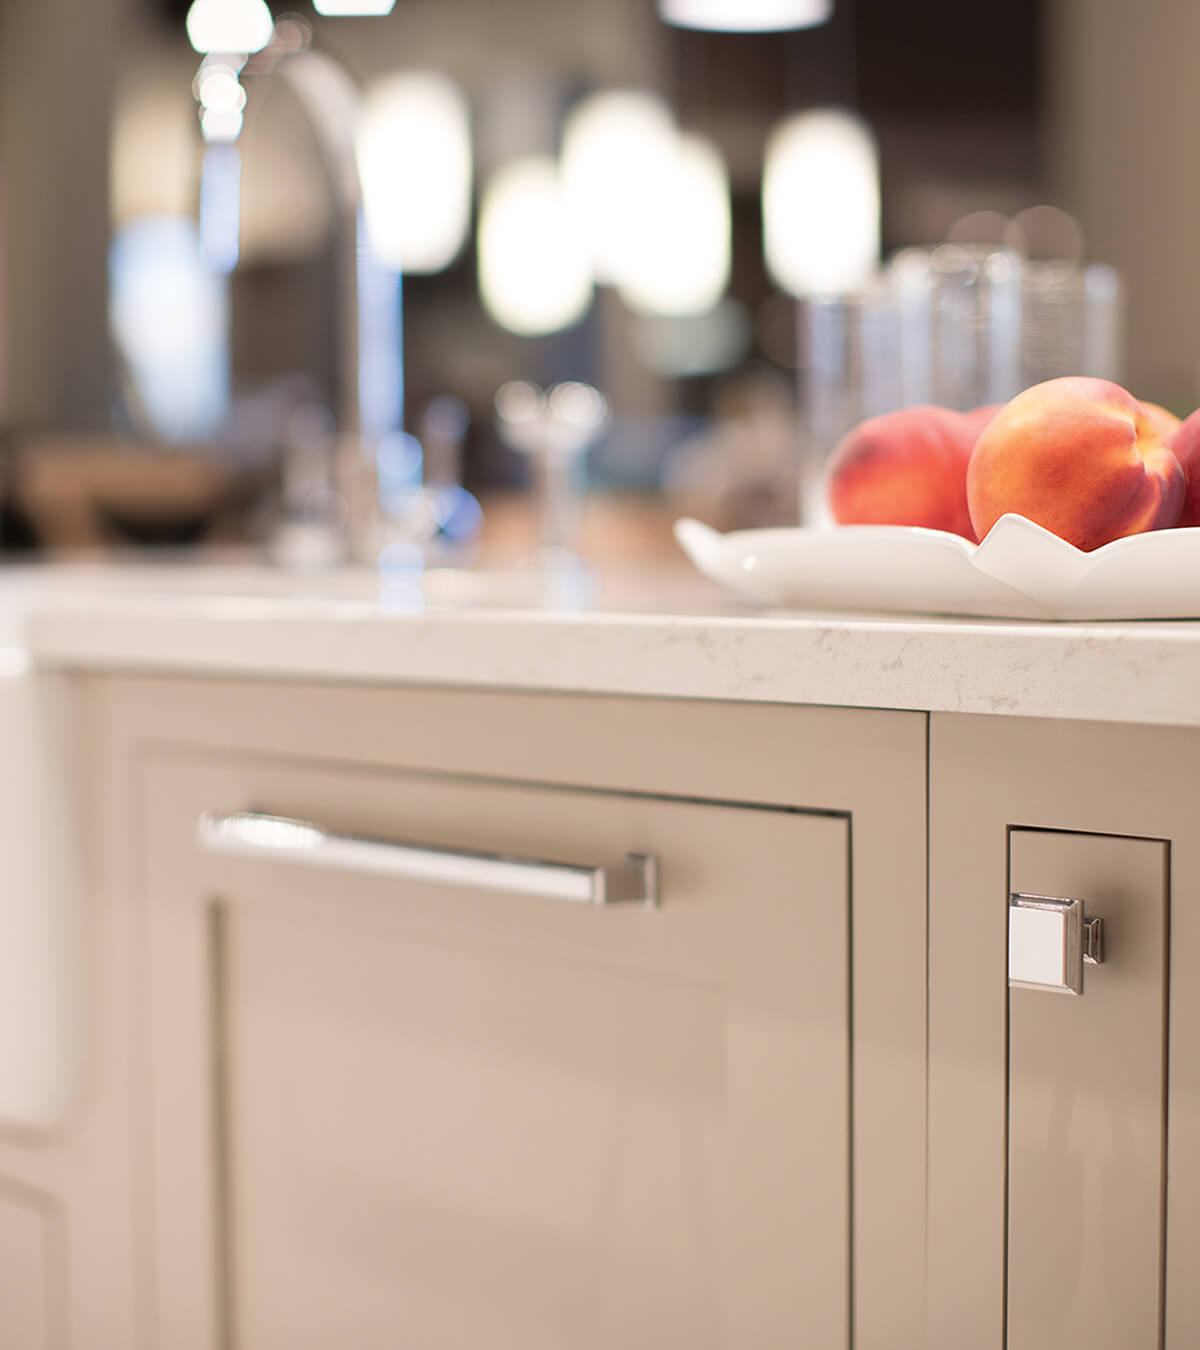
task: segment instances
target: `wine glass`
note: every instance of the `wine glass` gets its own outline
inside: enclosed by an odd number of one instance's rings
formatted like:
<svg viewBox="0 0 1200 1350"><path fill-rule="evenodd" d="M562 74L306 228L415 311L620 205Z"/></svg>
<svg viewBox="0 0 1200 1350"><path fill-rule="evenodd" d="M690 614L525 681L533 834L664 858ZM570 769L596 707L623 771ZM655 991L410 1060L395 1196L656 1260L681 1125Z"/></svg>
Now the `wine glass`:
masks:
<svg viewBox="0 0 1200 1350"><path fill-rule="evenodd" d="M562 382L545 389L525 380L503 384L494 397L498 432L508 446L530 457L533 461L539 542L530 564L545 572L581 572L583 568L578 549L582 498L581 473L583 455L605 426L610 415L607 401L599 391L584 382Z"/></svg>

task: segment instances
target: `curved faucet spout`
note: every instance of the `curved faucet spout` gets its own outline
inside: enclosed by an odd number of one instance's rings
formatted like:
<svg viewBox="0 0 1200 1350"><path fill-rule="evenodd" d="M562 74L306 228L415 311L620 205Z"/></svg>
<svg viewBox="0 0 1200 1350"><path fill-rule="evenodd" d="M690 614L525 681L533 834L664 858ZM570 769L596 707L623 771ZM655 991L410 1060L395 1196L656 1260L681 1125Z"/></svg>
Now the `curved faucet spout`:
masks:
<svg viewBox="0 0 1200 1350"><path fill-rule="evenodd" d="M300 44L295 41L299 21L290 17L276 25L277 40L248 62L243 73L252 79L275 75L288 86L307 118L318 146L334 209L335 325L335 436L324 484L326 508L313 517L301 507L302 520L289 519L285 509L272 550L285 561L344 561L348 554L363 560L370 558L377 505L375 452L384 436L404 428L402 289L400 271L377 260L366 235L355 143L361 112L361 93L348 71L335 58L308 45L306 31ZM283 470L286 499L289 479L303 478L308 470L290 463L286 449ZM329 499L345 501L341 509L328 510ZM225 145L210 145L208 153L229 150Z"/></svg>

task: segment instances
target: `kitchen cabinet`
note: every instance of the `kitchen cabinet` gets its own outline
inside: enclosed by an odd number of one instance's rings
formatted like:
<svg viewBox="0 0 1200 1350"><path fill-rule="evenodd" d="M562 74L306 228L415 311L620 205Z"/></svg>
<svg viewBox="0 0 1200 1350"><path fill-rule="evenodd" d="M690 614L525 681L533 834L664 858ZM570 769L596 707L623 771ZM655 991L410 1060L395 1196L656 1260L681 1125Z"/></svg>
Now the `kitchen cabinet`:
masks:
<svg viewBox="0 0 1200 1350"><path fill-rule="evenodd" d="M260 763L250 766L166 760L147 766L148 914L160 1345L210 1350L227 1318L236 1343L262 1347L494 1347L846 1345L849 1289L848 823L844 817L661 798ZM252 858L205 854L191 844L201 815L246 803L373 838L385 866L399 834L432 849L461 847L583 863L647 854L659 865L658 905L623 899L605 905L369 872L354 859L314 867L306 836L289 846L285 824L257 821L269 840ZM550 872L530 866L530 887Z"/></svg>
<svg viewBox="0 0 1200 1350"><path fill-rule="evenodd" d="M1197 732L1181 729L934 715L930 741L929 1346L1021 1350L1080 1344L1103 1350L1177 1349L1200 1343L1200 1297L1192 1274L1199 1238L1200 1173L1193 1144L1200 1121L1200 1005L1185 963L1197 940L1200 843L1195 826ZM1081 996L1008 986L1009 896L1021 893L1079 899L1104 925L1104 964L1085 967Z"/></svg>
<svg viewBox="0 0 1200 1350"><path fill-rule="evenodd" d="M1066 1344L1123 1347L1161 1344L1165 1184L1164 1119L1166 1084L1169 846L1164 841L1015 828L1009 834L1009 886L1014 892L1079 898L1102 929L1101 962L1084 968L1081 997L1010 985L1009 999L1007 1329L1010 1344L1041 1350Z"/></svg>
<svg viewBox="0 0 1200 1350"><path fill-rule="evenodd" d="M138 1221L148 1279L140 1317L148 1344L183 1350L228 1346L629 1346L884 1346L920 1330L922 1286L925 718L901 713L616 699L115 679L93 686L97 776L112 784L131 886L143 1115L131 1124L147 1180ZM236 856L196 842L202 816L243 810L312 823L377 849L470 850L583 867L648 854L658 862L658 904L589 904L305 863L303 847Z"/></svg>
<svg viewBox="0 0 1200 1350"><path fill-rule="evenodd" d="M685 699L116 674L77 677L81 789L87 803L88 1069L75 1110L55 1131L0 1131L0 1343L104 1350L391 1344L592 1347L629 1344L1031 1350L1061 1345L1184 1350L1200 1342L1200 1293L1190 1275L1200 1230L1200 1000L1184 964L1200 938L1200 843L1193 826L1200 730L1095 722ZM386 860L404 845L550 864L555 885L639 854L658 860L659 904L586 904L481 882L391 875ZM1104 923L1104 963L1084 969L1081 997L1009 986L1009 912L1015 894L1075 898ZM260 848L230 852L197 831L208 812L313 821L338 848ZM314 838L285 824L275 843Z"/></svg>
<svg viewBox="0 0 1200 1350"><path fill-rule="evenodd" d="M56 1287L53 1273L57 1234L54 1219L35 1198L0 1185L0 1325L6 1350L50 1350L51 1332L62 1290Z"/></svg>

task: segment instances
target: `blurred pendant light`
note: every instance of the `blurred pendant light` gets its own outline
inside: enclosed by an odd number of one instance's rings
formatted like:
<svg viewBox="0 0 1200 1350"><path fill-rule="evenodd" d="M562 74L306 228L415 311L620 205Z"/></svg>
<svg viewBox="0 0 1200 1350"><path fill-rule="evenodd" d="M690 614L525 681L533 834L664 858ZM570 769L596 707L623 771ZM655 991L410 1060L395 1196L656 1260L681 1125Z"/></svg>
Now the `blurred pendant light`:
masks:
<svg viewBox="0 0 1200 1350"><path fill-rule="evenodd" d="M730 215L728 174L717 147L699 137L681 136L667 104L656 94L627 88L594 94L582 101L565 121L560 162L564 192L576 229L588 250L596 281L617 286L623 300L638 313L680 316L706 313L718 302L727 284L730 264Z"/></svg>
<svg viewBox="0 0 1200 1350"><path fill-rule="evenodd" d="M699 136L680 136L670 163L643 202L642 225L637 248L630 250L617 286L622 299L636 312L681 317L707 314L718 303L729 281L731 256L730 191L727 171L717 146Z"/></svg>
<svg viewBox="0 0 1200 1350"><path fill-rule="evenodd" d="M394 0L314 0L314 7L318 13L328 16L377 16L390 14L394 5Z"/></svg>
<svg viewBox="0 0 1200 1350"><path fill-rule="evenodd" d="M472 152L469 109L464 95L452 81L436 73L412 73L387 78L369 87L355 143L368 233L378 259L407 273L435 273L449 266L464 245L470 221L472 184Z"/></svg>
<svg viewBox="0 0 1200 1350"><path fill-rule="evenodd" d="M832 15L833 0L659 0L659 12L665 22L680 27L730 32L776 31L812 27L826 22Z"/></svg>
<svg viewBox="0 0 1200 1350"><path fill-rule="evenodd" d="M878 160L873 136L861 119L837 110L822 110L790 116L773 131L766 146L762 191L764 251L769 273L782 288L797 296L849 290L864 282L878 263L880 239L880 208Z"/></svg>
<svg viewBox="0 0 1200 1350"><path fill-rule="evenodd" d="M629 259L641 254L651 201L661 196L661 185L674 166L679 136L669 107L659 95L627 88L594 94L582 101L567 118L563 132L561 162L564 190L577 227L589 250L596 280L616 284L627 275Z"/></svg>
<svg viewBox="0 0 1200 1350"><path fill-rule="evenodd" d="M187 34L193 48L199 53L253 53L267 46L274 32L274 20L264 0L193 0L186 19Z"/></svg>
<svg viewBox="0 0 1200 1350"><path fill-rule="evenodd" d="M531 156L512 161L493 174L482 194L478 231L478 267L481 298L494 320L512 332L528 336L547 334L570 326L584 317L593 298L592 271L584 242L577 233L560 184L556 162L548 157Z"/></svg>

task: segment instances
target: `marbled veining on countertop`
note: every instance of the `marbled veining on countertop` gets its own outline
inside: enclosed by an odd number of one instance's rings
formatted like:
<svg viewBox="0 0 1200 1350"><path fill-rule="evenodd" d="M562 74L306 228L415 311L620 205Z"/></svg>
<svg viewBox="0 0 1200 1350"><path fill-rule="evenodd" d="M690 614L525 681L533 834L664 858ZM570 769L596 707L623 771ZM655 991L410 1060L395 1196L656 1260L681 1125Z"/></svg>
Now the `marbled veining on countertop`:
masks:
<svg viewBox="0 0 1200 1350"><path fill-rule="evenodd" d="M692 578L612 579L583 605L539 593L527 575L431 574L422 593L381 589L373 575L350 572L303 579L258 568L64 568L10 571L0 589L0 606L11 643L26 647L37 665L56 669L144 671L495 687L1021 715L1200 726L1200 623L1056 624L884 616L757 612L734 605L716 588Z"/></svg>

